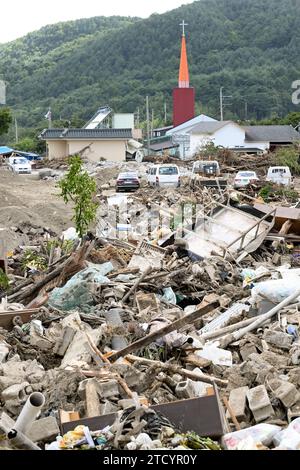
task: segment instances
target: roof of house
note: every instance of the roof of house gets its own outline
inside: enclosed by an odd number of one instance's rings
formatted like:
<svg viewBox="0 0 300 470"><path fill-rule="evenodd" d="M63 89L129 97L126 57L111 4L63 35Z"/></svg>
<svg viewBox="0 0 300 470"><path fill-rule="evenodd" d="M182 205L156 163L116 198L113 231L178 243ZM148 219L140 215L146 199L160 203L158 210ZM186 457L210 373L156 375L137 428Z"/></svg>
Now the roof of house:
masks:
<svg viewBox="0 0 300 470"><path fill-rule="evenodd" d="M229 124L233 124L236 125L234 122L230 121L216 121L214 122L202 122L193 127L191 131L189 131L193 134L213 134L213 133Z"/></svg>
<svg viewBox="0 0 300 470"><path fill-rule="evenodd" d="M274 142L274 143L291 142L298 140L300 140L300 135L292 126L286 125L268 125L264 126L263 125L259 126L244 126L246 133L245 141L251 142L255 141Z"/></svg>
<svg viewBox="0 0 300 470"><path fill-rule="evenodd" d="M97 139L122 139L126 140L132 138L132 129L86 129L72 128L70 129L46 129L40 134L40 138L44 140L68 140Z"/></svg>
<svg viewBox="0 0 300 470"><path fill-rule="evenodd" d="M151 143L150 148L153 151L160 151L172 148L177 148L179 145L175 143L172 142L172 140L169 140L165 141L155 142Z"/></svg>
<svg viewBox="0 0 300 470"><path fill-rule="evenodd" d="M189 120L182 124L167 131L166 135L171 135L180 131L185 131L186 129L195 125L202 122L218 122L218 121L210 117L203 114L200 114L194 118L190 120Z"/></svg>
<svg viewBox="0 0 300 470"><path fill-rule="evenodd" d="M164 131L170 130L174 128L173 127L172 125L168 126L167 126L153 129L153 132Z"/></svg>

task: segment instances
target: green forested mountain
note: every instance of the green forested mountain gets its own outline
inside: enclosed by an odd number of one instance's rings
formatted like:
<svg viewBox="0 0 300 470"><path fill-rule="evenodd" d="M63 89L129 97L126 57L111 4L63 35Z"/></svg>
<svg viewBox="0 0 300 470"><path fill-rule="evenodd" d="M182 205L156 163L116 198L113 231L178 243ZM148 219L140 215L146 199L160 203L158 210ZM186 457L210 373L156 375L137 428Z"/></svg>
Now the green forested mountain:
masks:
<svg viewBox="0 0 300 470"><path fill-rule="evenodd" d="M0 46L0 77L8 82L8 103L17 113L21 125L29 127L46 125L42 118L50 105L55 119L69 119L74 116L86 119L101 105L108 104L119 112L134 112L139 106L143 120L145 96L149 94L155 117L162 117L165 100L171 112L171 92L177 81L180 47L180 22L184 19L189 24L187 33L191 84L196 88L197 109L218 117L219 89L223 85L225 95L232 95L224 118L244 118L247 107L248 118L257 119L269 118L273 115L283 116L290 111L298 111L291 99L293 81L300 79L300 0L200 0L161 15L155 14L147 19L112 17L108 18L100 17L48 26L19 40Z"/></svg>

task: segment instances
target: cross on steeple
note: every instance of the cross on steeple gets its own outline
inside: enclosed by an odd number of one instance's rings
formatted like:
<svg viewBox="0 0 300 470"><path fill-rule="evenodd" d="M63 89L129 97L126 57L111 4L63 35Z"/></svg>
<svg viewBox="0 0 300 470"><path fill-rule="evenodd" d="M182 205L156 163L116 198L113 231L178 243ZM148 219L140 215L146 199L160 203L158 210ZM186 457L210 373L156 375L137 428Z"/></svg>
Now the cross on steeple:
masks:
<svg viewBox="0 0 300 470"><path fill-rule="evenodd" d="M183 19L183 22L179 24L181 25L179 26L182 26L183 32L183 34L181 35L185 36L185 26L189 26L188 25Z"/></svg>

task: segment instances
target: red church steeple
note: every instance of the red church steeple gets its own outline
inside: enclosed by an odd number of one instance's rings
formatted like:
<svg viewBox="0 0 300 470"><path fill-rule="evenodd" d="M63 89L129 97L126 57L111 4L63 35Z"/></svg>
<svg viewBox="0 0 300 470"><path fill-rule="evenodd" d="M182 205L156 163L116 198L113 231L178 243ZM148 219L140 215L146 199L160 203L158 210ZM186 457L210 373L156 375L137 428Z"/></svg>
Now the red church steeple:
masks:
<svg viewBox="0 0 300 470"><path fill-rule="evenodd" d="M178 88L173 89L173 123L174 127L175 127L191 119L195 116L195 93L194 88L190 87L189 82L189 73L187 53L185 31L185 27L187 25L184 21L179 25L183 27L180 64L179 73Z"/></svg>

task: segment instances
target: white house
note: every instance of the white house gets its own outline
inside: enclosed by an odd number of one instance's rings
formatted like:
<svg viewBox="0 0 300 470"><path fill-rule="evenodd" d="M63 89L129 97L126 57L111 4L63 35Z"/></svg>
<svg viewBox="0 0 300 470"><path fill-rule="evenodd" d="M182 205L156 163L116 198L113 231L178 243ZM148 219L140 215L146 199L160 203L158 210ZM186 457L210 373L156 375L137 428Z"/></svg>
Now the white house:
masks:
<svg viewBox="0 0 300 470"><path fill-rule="evenodd" d="M190 156L190 133L197 125L201 123L212 122L218 122L218 121L206 115L202 114L190 120L189 120L182 124L171 129L166 132L166 136L169 136L171 141L179 146L179 151L181 158L185 158Z"/></svg>
<svg viewBox="0 0 300 470"><path fill-rule="evenodd" d="M210 142L211 142L217 147L222 147L234 150L249 150L258 151L256 150L265 151L269 149L269 141L247 141L245 128L231 121L221 121L219 122L210 122L202 123L192 129L189 134L190 136L190 156L194 155L199 150Z"/></svg>
<svg viewBox="0 0 300 470"><path fill-rule="evenodd" d="M182 159L193 157L202 148L211 142L217 147L223 147L231 150L252 153L264 152L273 148L279 145L288 145L295 141L300 140L300 134L294 130L292 126L241 126L232 121L222 121L208 120L192 124L190 120L184 124L175 128L168 132L172 137L173 141L177 141L180 145L180 155Z"/></svg>

